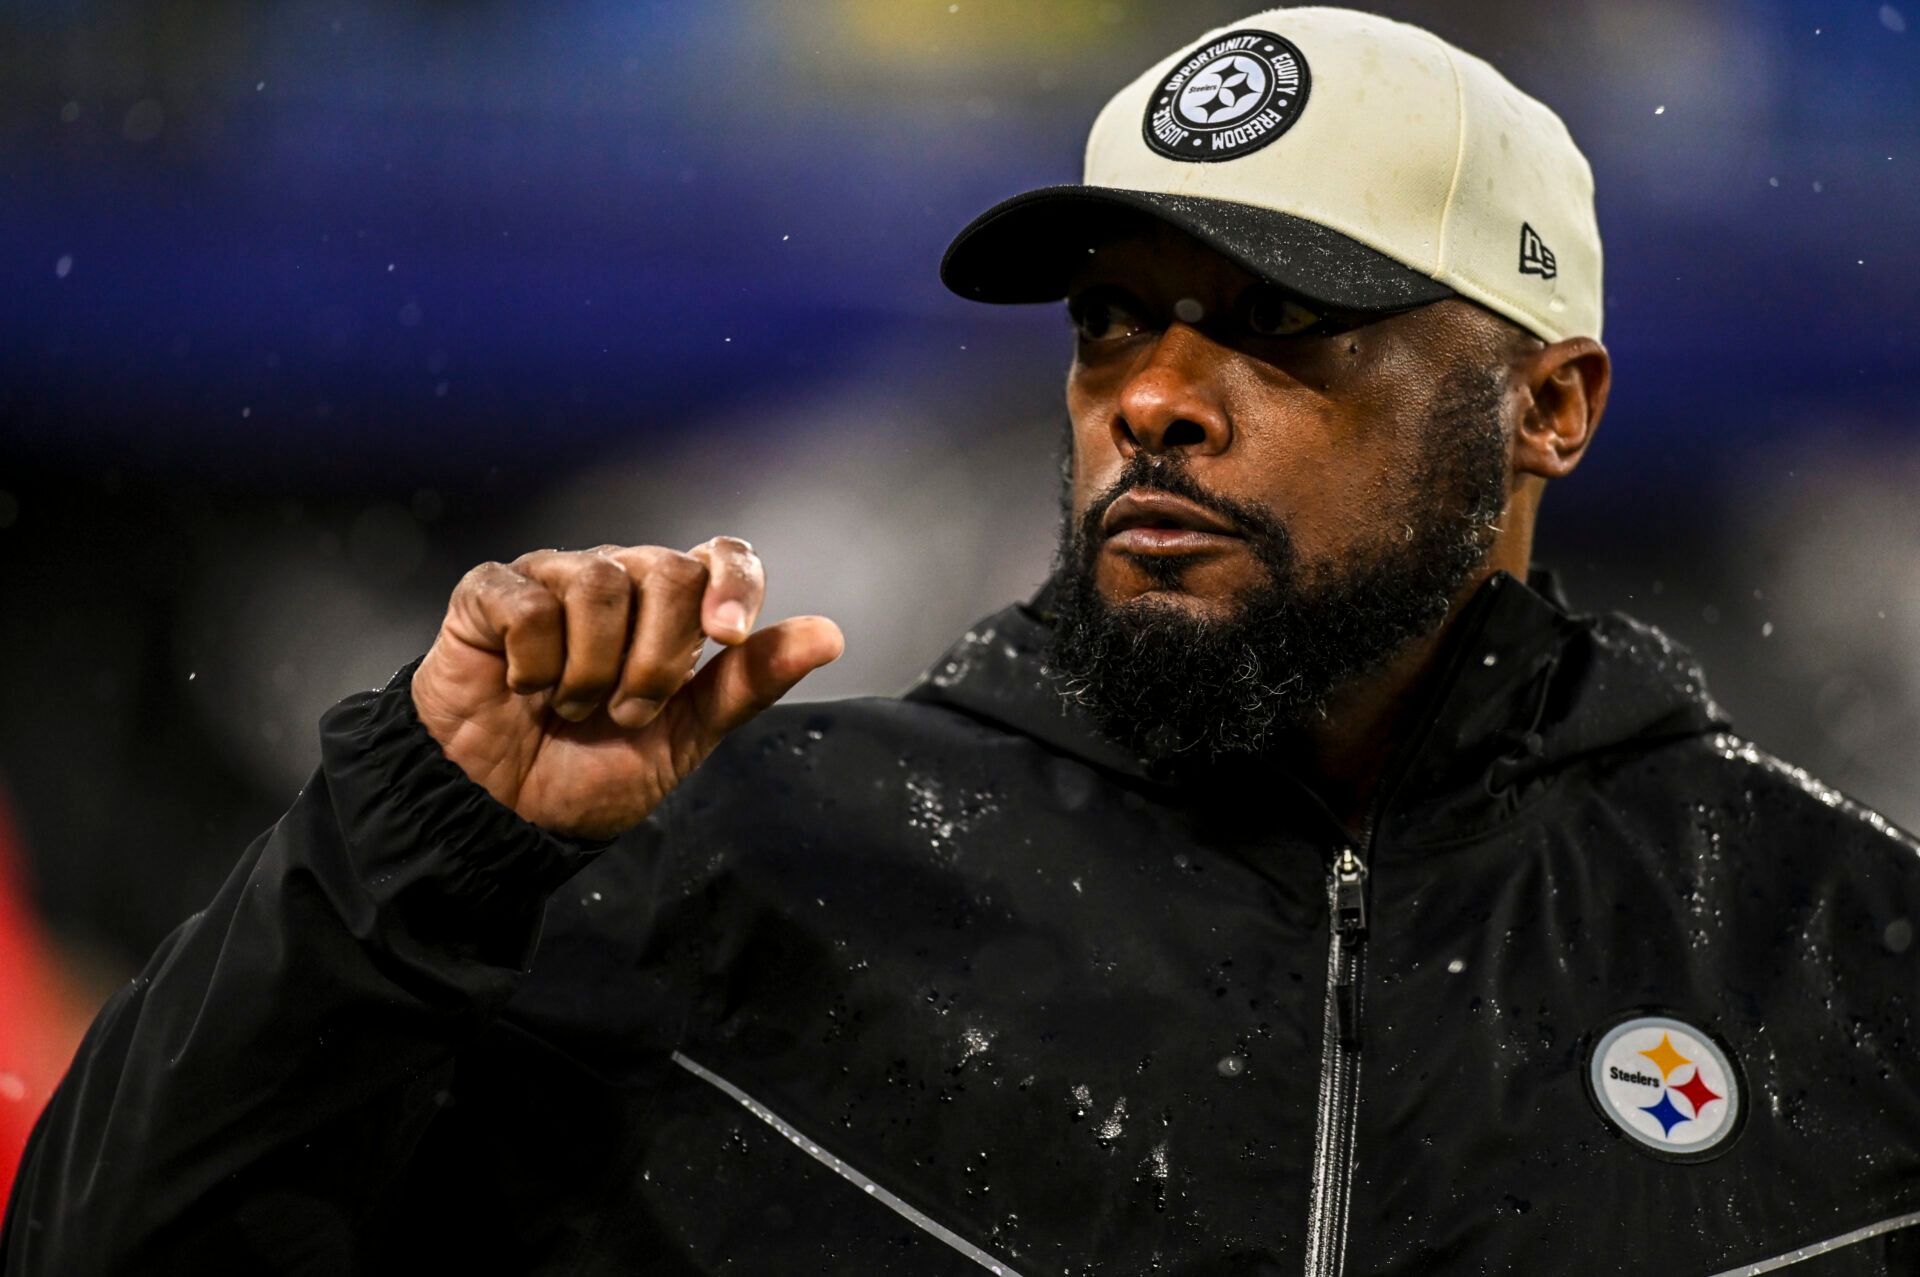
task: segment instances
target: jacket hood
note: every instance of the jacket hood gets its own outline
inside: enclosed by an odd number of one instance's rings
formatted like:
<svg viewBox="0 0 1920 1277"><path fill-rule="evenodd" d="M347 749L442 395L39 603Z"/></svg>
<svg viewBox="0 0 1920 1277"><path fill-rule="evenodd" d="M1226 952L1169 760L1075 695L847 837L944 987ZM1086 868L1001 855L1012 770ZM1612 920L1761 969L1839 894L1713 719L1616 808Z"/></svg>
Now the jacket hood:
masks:
<svg viewBox="0 0 1920 1277"><path fill-rule="evenodd" d="M1659 630L1620 614L1570 614L1551 574L1537 568L1528 584L1502 572L1488 580L1456 620L1385 776L1395 822L1417 823L1427 841L1461 835L1502 818L1565 766L1593 755L1725 730L1728 724L1692 654ZM976 624L905 693L908 700L943 705L1029 736L1049 747L1150 784L1164 784L1149 765L1105 736L1081 707L1061 695L1042 660L1052 624L1052 581L1027 602L1008 607Z"/></svg>

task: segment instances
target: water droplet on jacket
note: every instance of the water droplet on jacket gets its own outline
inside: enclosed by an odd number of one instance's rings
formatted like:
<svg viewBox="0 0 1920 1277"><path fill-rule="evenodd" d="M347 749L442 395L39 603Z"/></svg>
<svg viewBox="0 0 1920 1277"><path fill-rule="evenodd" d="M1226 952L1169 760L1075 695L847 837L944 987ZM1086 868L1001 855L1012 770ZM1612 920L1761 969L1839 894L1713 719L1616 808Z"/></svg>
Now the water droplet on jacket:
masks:
<svg viewBox="0 0 1920 1277"><path fill-rule="evenodd" d="M1914 938L1914 926L1910 919L1901 917L1888 924L1883 933L1883 942L1889 951L1896 954L1905 953L1912 945Z"/></svg>
<svg viewBox="0 0 1920 1277"><path fill-rule="evenodd" d="M959 1063L963 1066L976 1057L984 1054L990 1049L992 1042L992 1034L976 1026L967 1026L962 1035L962 1055Z"/></svg>

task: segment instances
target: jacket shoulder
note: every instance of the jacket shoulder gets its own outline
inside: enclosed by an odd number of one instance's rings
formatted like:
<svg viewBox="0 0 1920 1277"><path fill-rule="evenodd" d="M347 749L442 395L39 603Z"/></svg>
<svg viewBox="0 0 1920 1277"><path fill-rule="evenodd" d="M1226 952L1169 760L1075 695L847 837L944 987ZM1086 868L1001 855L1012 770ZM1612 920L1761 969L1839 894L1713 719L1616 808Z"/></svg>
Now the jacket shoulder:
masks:
<svg viewBox="0 0 1920 1277"><path fill-rule="evenodd" d="M1773 831L1780 839L1816 837L1834 854L1882 867L1913 891L1920 892L1920 839L1880 812L1813 776L1808 770L1776 756L1736 733L1720 732L1695 738L1679 745L1718 778L1709 793L1744 812L1756 829Z"/></svg>

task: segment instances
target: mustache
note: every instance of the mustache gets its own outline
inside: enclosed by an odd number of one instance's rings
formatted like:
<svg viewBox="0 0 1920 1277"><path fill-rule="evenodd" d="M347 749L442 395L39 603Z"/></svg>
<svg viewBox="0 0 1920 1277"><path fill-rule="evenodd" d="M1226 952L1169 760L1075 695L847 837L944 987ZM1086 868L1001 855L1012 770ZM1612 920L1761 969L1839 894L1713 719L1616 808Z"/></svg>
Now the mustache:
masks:
<svg viewBox="0 0 1920 1277"><path fill-rule="evenodd" d="M1187 500L1234 523L1257 551L1264 551L1266 557L1286 558L1291 553L1291 539L1283 523L1264 507L1209 492L1194 477L1183 455L1165 457L1136 452L1119 475L1089 505L1078 528L1081 544L1088 552L1101 541L1100 532L1107 511L1114 502L1131 491L1156 491Z"/></svg>

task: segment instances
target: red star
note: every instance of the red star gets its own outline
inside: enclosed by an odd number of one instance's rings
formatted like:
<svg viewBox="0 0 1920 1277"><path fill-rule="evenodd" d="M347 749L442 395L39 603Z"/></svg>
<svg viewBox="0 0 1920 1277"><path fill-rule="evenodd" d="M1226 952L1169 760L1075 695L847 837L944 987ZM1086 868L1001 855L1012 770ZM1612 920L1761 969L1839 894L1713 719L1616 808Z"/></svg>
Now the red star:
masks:
<svg viewBox="0 0 1920 1277"><path fill-rule="evenodd" d="M1686 1084L1671 1087L1689 1100L1696 1118L1706 1104L1723 1098L1714 1092L1701 1080L1697 1067L1693 1076Z"/></svg>

